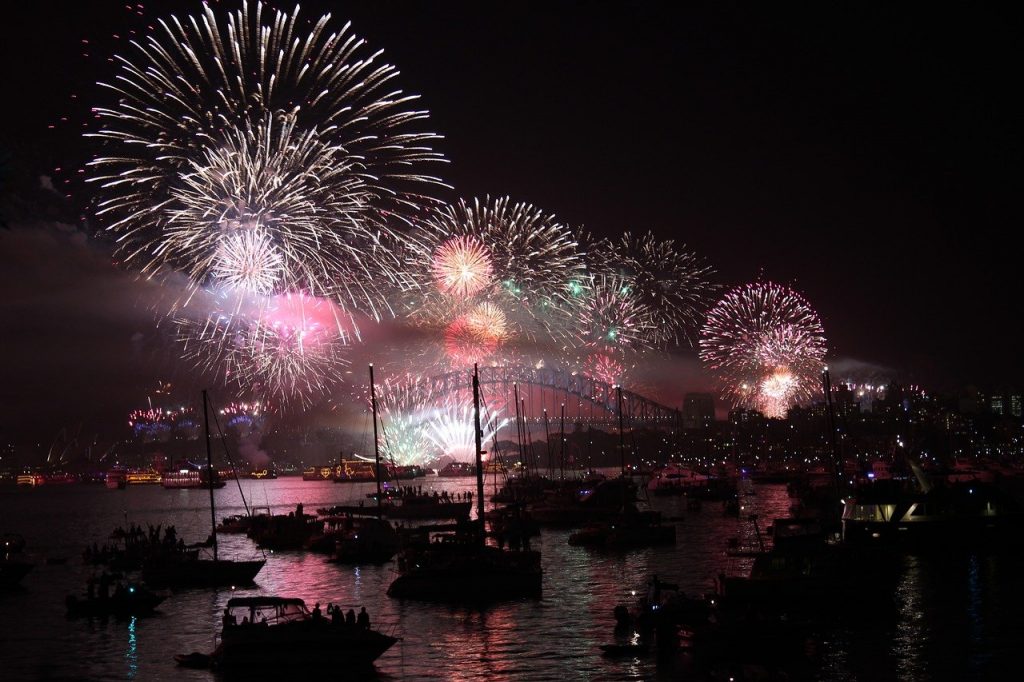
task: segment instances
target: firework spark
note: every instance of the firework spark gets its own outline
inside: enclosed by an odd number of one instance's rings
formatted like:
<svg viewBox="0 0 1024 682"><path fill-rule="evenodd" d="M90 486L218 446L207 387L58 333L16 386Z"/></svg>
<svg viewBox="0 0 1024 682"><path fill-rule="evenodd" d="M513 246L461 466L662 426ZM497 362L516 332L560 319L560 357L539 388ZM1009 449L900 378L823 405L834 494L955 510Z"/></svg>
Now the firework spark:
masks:
<svg viewBox="0 0 1024 682"><path fill-rule="evenodd" d="M422 191L439 180L418 170L443 159L427 146L439 136L417 129L428 114L409 107L416 98L393 88L398 73L345 27L331 33L329 14L316 19L308 33L301 28L297 7L290 15L247 2L237 11L223 14L207 4L201 15L160 20L151 34L133 44L131 54L117 57L118 75L107 87L118 97L117 105L94 109L102 127L91 135L104 143L104 154L91 162L92 179L104 188L99 211L121 243L123 260L149 274L169 270L184 272L196 288L220 280L278 294L300 289L376 316L389 309L387 299L367 281L402 279L397 263L379 246L404 222L433 203ZM226 255L244 245L277 254L258 276L235 277L235 268L224 266ZM260 238L236 239L239 232L257 230Z"/></svg>
<svg viewBox="0 0 1024 682"><path fill-rule="evenodd" d="M768 282L761 282L737 288L730 292L709 312L700 343L700 356L705 365L717 374L734 405L758 410L771 417L783 418L790 407L807 402L818 389L826 351L824 331L818 316L803 297L787 287Z"/></svg>

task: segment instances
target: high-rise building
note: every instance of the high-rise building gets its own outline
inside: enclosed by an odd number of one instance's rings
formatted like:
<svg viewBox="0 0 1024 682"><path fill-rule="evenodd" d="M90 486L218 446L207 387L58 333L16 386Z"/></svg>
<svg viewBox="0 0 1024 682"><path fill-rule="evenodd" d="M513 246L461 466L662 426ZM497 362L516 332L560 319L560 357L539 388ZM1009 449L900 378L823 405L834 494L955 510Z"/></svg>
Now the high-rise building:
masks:
<svg viewBox="0 0 1024 682"><path fill-rule="evenodd" d="M705 428L715 421L715 406L714 397L707 393L688 393L684 395L683 408L683 428Z"/></svg>

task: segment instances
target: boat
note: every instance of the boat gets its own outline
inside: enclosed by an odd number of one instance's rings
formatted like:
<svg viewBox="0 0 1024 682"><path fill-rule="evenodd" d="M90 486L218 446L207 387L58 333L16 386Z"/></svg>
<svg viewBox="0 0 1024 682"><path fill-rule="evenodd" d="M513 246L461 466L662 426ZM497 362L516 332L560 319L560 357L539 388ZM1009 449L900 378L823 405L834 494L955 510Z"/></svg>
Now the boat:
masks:
<svg viewBox="0 0 1024 682"><path fill-rule="evenodd" d="M542 591L542 572L540 552L527 549L510 550L486 544L483 483L482 449L480 423L480 392L477 368L474 364L472 380L476 458L476 480L477 522L464 520L457 525L454 533L437 534L433 541L409 547L400 554L398 564L399 575L389 586L387 593L392 598L479 604L511 599L540 598Z"/></svg>
<svg viewBox="0 0 1024 682"><path fill-rule="evenodd" d="M391 480L410 480L421 477L425 477L426 473L422 467L418 465L392 465L387 466L388 473Z"/></svg>
<svg viewBox="0 0 1024 682"><path fill-rule="evenodd" d="M371 482L378 480L377 471L379 471L379 465L375 467L374 462L357 459L346 459L342 458L334 471L332 479L335 483L348 483Z"/></svg>
<svg viewBox="0 0 1024 682"><path fill-rule="evenodd" d="M0 554L0 588L9 588L17 585L26 574L33 568L33 564L20 560L17 556L23 550L25 543L24 539L19 535L13 534L5 534L3 538L2 556Z"/></svg>
<svg viewBox="0 0 1024 682"><path fill-rule="evenodd" d="M575 546L583 546L613 549L621 549L671 544L676 543L676 527L670 524L663 524L660 512L654 511L640 511L632 509L604 522L589 525L569 536L568 544Z"/></svg>
<svg viewBox="0 0 1024 682"><path fill-rule="evenodd" d="M979 482L929 482L916 467L917 482L896 480L880 481L859 487L855 494L845 500L842 517L842 536L845 543L944 548L960 544L977 544L990 542L1000 546L1011 544L1024 524L1024 511L1016 501L994 484Z"/></svg>
<svg viewBox="0 0 1024 682"><path fill-rule="evenodd" d="M167 552L147 558L142 567L143 578L147 584L156 587L205 587L251 585L259 572L265 564L265 560L241 561L218 559L216 516L212 480L208 478L210 499L212 560L201 558L198 553L184 552ZM209 425L208 394L203 390L204 428L208 469L213 472Z"/></svg>
<svg viewBox="0 0 1024 682"><path fill-rule="evenodd" d="M124 490L127 485L127 481L125 472L121 470L115 469L107 472L104 478L105 488L113 490Z"/></svg>
<svg viewBox="0 0 1024 682"><path fill-rule="evenodd" d="M279 670L290 672L300 669L349 673L354 670L364 671L399 640L367 626L352 625L330 618L320 617L318 609L311 614L302 599L273 596L229 598L219 646L212 656L213 666L226 672Z"/></svg>
<svg viewBox="0 0 1024 682"><path fill-rule="evenodd" d="M141 585L132 584L117 590L107 598L94 597L90 598L70 595L65 600L68 616L73 617L102 617L109 616L122 617L146 615L154 611L156 607L166 599L166 595L154 592Z"/></svg>
<svg viewBox="0 0 1024 682"><path fill-rule="evenodd" d="M388 522L378 518L368 517L349 517L342 523L343 531L334 536L334 550L330 559L331 563L350 564L380 564L391 561L400 548L400 542L397 532Z"/></svg>
<svg viewBox="0 0 1024 682"><path fill-rule="evenodd" d="M154 485L159 485L162 481L162 475L158 472L154 470L147 470L145 471L133 471L126 474L125 478L128 485L141 485L145 484Z"/></svg>
<svg viewBox="0 0 1024 682"><path fill-rule="evenodd" d="M409 520L410 519L451 519L468 518L472 505L471 501L456 501L452 498L422 494L408 494L388 498L380 503L382 514L388 518Z"/></svg>
<svg viewBox="0 0 1024 682"><path fill-rule="evenodd" d="M20 486L25 486L34 487L46 484L46 479L42 474L36 473L22 473L17 476L16 480L16 484Z"/></svg>
<svg viewBox="0 0 1024 682"><path fill-rule="evenodd" d="M302 476L304 481L329 481L333 480L335 469L334 465L321 465L319 466L308 467L303 470Z"/></svg>
<svg viewBox="0 0 1024 682"><path fill-rule="evenodd" d="M706 500L714 500L725 499L735 493L735 485L727 479L700 473L675 463L671 463L655 471L647 484L647 490L654 496L684 496Z"/></svg>
<svg viewBox="0 0 1024 682"><path fill-rule="evenodd" d="M470 477L476 475L474 466L470 463L454 461L448 464L437 473L438 477Z"/></svg>
<svg viewBox="0 0 1024 682"><path fill-rule="evenodd" d="M195 489L212 487L217 488L224 488L226 483L214 469L213 472L213 481L209 480L211 469L182 468L177 471L163 473L161 485L167 489Z"/></svg>
<svg viewBox="0 0 1024 682"><path fill-rule="evenodd" d="M263 469L254 470L249 472L249 478L260 480L266 479L270 480L279 478L275 469L261 468Z"/></svg>

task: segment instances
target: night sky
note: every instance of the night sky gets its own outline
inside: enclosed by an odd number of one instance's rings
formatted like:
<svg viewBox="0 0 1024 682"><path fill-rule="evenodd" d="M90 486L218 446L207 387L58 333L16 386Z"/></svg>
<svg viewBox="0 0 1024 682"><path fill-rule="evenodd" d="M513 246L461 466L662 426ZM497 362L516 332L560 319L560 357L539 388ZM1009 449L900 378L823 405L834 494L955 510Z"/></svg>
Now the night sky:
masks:
<svg viewBox="0 0 1024 682"><path fill-rule="evenodd" d="M401 88L422 94L433 128L447 138L437 146L452 162L442 173L457 196L504 195L532 202L598 234L651 229L687 244L714 264L721 284L737 284L764 277L796 286L821 313L834 358L878 374L949 390L969 383L991 387L1022 383L1019 249L1011 236L1021 227L1020 11L996 7L794 5L747 8L716 2L714 9L597 3L374 3L302 3L308 17L328 8L402 70ZM49 409L74 411L75 393L110 371L110 399L128 403L146 393L115 367L152 367L151 356L132 358L130 352L155 323L129 278L106 267L110 256L72 231L25 227L33 213L45 219L75 215L87 192L73 180L74 204L67 206L38 185L39 174L50 174L57 190L91 152L75 131L97 91L88 85L113 73L101 55L118 44L112 37L146 23L119 3L21 3L6 10L3 46L5 214L10 230L0 231L0 324L5 364L2 398L9 418ZM198 10L198 2L146 3L145 17ZM90 39L90 58L83 57L83 38Z"/></svg>

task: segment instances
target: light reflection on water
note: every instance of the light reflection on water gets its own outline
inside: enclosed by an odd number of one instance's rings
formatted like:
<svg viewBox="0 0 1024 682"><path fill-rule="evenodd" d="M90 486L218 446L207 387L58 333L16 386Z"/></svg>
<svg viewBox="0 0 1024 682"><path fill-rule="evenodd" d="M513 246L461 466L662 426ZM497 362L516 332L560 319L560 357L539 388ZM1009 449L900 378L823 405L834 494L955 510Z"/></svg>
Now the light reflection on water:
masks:
<svg viewBox="0 0 1024 682"><path fill-rule="evenodd" d="M756 546L756 535L747 514L758 513L762 534L773 518L789 514L784 486L759 486L746 492L742 519L725 516L717 503L705 503L703 511L687 513L680 499L656 499L653 503L669 517L687 517L677 525L678 545L623 553L597 552L567 545L567 530L545 531L536 545L543 552L544 599L498 605L485 610L396 601L386 597L385 590L394 577L393 566L346 567L327 563L321 555L289 551L270 555L253 593L286 595L358 609L365 605L375 627L392 628L403 639L377 662L381 678L409 680L570 680L679 679L678 669L657 669L651 660L603 660L597 646L613 641L613 606L633 600L629 590L642 588L653 573L693 595L710 591L718 573L748 571L751 560L733 561L724 556L727 539L738 536L741 546ZM84 544L103 541L117 524L173 523L185 541L202 540L209 532L208 491L140 486L117 492L83 485L33 489L0 488L0 511L7 530L23 533L36 566L18 591L0 595L2 679L90 678L99 680L144 679L211 680L209 673L175 667L174 654L212 650L229 590L184 590L166 600L156 615L134 621L65 619L63 596L82 589L90 570L78 560ZM922 561L909 558L896 592L898 617L894 626L876 623L849 630L822 633L821 679L924 679L954 652L951 647L935 648L929 620L950 587L929 573ZM306 510L364 500L373 485L312 482L286 477L272 481L241 481L250 503L284 514L301 501ZM1004 603L1001 611L983 606L995 580L1005 584L1008 573L999 564L975 562L958 594L970 605L970 628L964 630L977 670L983 670L991 653L992 618L1014 611ZM220 552L225 558L252 559L261 555L244 535L221 536ZM244 511L237 488L231 485L215 492L219 517ZM476 485L471 479L427 479L414 481L428 490L469 491ZM67 565L45 565L44 557L70 557ZM1000 641L1011 652L1013 641Z"/></svg>

